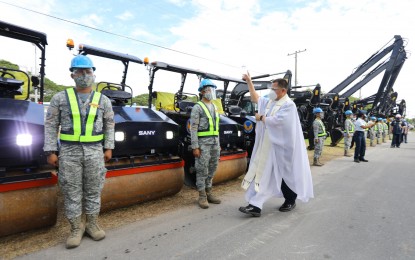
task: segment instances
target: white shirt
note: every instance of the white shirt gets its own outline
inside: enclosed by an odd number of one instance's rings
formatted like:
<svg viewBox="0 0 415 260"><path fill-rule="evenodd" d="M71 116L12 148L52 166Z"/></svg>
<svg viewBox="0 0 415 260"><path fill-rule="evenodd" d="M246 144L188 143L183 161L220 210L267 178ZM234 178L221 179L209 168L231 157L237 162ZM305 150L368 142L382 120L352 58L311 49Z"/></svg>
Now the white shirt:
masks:
<svg viewBox="0 0 415 260"><path fill-rule="evenodd" d="M355 123L355 131L360 131L364 132L366 130L364 129L360 126L366 126L367 123L362 119L360 118L358 118Z"/></svg>

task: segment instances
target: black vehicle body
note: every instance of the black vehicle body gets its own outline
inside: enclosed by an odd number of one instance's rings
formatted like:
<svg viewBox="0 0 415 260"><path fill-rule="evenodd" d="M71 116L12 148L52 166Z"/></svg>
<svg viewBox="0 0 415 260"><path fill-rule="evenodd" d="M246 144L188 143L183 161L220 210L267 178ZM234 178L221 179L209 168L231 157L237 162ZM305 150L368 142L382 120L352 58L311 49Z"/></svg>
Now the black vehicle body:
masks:
<svg viewBox="0 0 415 260"><path fill-rule="evenodd" d="M97 89L111 100L113 106L115 126L115 134L123 133L125 138L121 141L116 140L113 152L114 161L125 158L130 159L138 157L145 157L170 158L175 155L176 160L182 160L177 157L178 153L179 141L178 137L179 131L179 125L160 112L146 107L138 107L132 106L132 88L126 84L126 80L129 63L143 64L142 60L132 55L117 52L103 49L83 44L79 44L79 54L86 55L92 55L119 61L123 62L124 68L121 83L101 82L97 83ZM125 167L124 164L118 167ZM139 166L135 164L131 166Z"/></svg>
<svg viewBox="0 0 415 260"><path fill-rule="evenodd" d="M46 164L46 159L43 152L44 136L44 117L43 96L45 69L45 53L47 42L47 38L46 34L0 21L0 35L6 37L34 44L41 52L39 78L34 76L30 76L23 70L0 67L0 152L0 183L4 183L16 181L20 181L47 177L51 173L35 173L35 170ZM29 96L31 87L39 89L40 96L39 103L31 102ZM29 145L18 142L19 136L31 139L31 145ZM11 176L7 173L13 171L17 171L23 173Z"/></svg>

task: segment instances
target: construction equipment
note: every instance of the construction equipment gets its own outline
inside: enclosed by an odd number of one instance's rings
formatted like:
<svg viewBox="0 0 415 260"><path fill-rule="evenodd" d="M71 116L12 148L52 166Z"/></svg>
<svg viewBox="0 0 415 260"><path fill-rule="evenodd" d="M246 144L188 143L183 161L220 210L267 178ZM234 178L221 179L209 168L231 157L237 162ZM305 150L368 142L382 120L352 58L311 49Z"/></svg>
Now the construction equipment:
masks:
<svg viewBox="0 0 415 260"><path fill-rule="evenodd" d="M189 74L194 75L200 79L206 78L223 81L225 86L231 82L242 82L241 80L233 79L184 67L156 61L148 64L150 81L148 86L149 92L149 97L148 106L151 107L155 98L155 107L180 125L179 139L181 143L180 149L180 153L185 162L185 184L195 188L196 173L194 167L194 158L192 153L189 126L190 128L190 115L192 107L199 99L198 95L184 92L184 87L186 79ZM222 107L222 101L217 99L213 102L218 108L220 114L219 131L221 150L220 161L212 183L215 184L236 178L245 173L247 162L246 158L247 154L244 149L244 141L242 133L242 126L225 115ZM173 93L154 91L155 73L160 70L181 74L181 80L177 92Z"/></svg>
<svg viewBox="0 0 415 260"><path fill-rule="evenodd" d="M54 225L57 218L57 177L53 174L54 170L49 168L46 164L46 159L43 152L44 136L44 117L43 98L45 67L45 51L47 43L47 38L46 34L0 21L0 35L6 37L30 43L29 48L34 44L41 52L39 78L35 76L29 77L28 73L19 69L0 67L0 151L0 208L0 236L26 231L33 229ZM31 87L39 89L40 96L39 103L28 101Z"/></svg>
<svg viewBox="0 0 415 260"><path fill-rule="evenodd" d="M121 83L101 82L97 83L96 89L109 98L113 105L115 128L115 147L111 161L105 164L108 170L102 194L101 210L105 211L175 194L180 191L183 185L184 171L184 162L178 155L179 140L178 135L180 126L161 112L149 108L132 106L132 88L126 84L127 73L130 63L143 64L143 61L135 56L103 49L80 43L78 53L82 55L92 55L123 62L124 67ZM72 40L67 40L67 47L71 49L74 45Z"/></svg>
<svg viewBox="0 0 415 260"><path fill-rule="evenodd" d="M384 71L384 74L377 93L372 97L368 99L366 104L372 104L372 107L368 110L368 114L385 117L391 108L390 103L395 95L393 90L393 86L406 59L406 52L404 47L404 41L401 36L395 34L393 42L372 55L363 63L357 67L355 71L339 84L322 97L324 103L329 103L329 107L325 112L325 121L328 122L328 131L332 140L331 145L336 146L343 136L342 131L344 120L343 114L345 110L344 101L378 75ZM370 68L374 68L358 82L342 94L339 94ZM389 53L389 58L384 59ZM327 102L330 98L332 102Z"/></svg>

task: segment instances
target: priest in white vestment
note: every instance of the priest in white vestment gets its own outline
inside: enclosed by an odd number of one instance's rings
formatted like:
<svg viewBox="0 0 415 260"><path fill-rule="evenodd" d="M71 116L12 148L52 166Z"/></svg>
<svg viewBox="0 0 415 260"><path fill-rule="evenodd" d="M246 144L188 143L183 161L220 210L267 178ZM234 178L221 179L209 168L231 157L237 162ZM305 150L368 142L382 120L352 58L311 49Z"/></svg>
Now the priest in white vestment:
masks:
<svg viewBox="0 0 415 260"><path fill-rule="evenodd" d="M256 136L248 171L243 180L242 186L246 191L245 198L249 205L245 207L240 207L239 211L259 218L264 202L273 197L284 197L285 201L279 210L283 212L291 211L296 205L295 201L298 199L305 202L314 197L312 179L308 157L305 145L304 138L295 103L287 96L288 84L285 79L277 79L273 81L268 98L260 97L256 92L249 73L243 75L243 79L246 81L250 91L251 101L258 104L258 113L255 115L256 119Z"/></svg>

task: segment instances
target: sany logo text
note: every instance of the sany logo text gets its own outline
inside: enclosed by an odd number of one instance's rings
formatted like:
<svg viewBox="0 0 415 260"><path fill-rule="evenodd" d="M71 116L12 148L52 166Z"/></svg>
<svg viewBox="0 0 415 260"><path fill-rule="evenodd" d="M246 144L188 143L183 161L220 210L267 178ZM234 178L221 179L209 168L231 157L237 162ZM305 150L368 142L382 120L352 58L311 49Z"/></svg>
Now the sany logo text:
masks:
<svg viewBox="0 0 415 260"><path fill-rule="evenodd" d="M139 130L138 135L155 135L155 132L157 131L153 130L150 130L146 131L140 131Z"/></svg>

